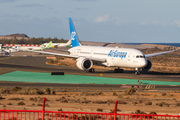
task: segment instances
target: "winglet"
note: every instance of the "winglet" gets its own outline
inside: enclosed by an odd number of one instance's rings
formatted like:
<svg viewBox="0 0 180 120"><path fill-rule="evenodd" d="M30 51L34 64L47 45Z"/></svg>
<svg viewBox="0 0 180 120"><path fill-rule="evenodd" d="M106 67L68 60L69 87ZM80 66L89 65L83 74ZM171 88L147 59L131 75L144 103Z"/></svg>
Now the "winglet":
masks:
<svg viewBox="0 0 180 120"><path fill-rule="evenodd" d="M79 42L77 34L72 20L70 17L69 20L70 33L72 45L72 47L81 46L81 44Z"/></svg>

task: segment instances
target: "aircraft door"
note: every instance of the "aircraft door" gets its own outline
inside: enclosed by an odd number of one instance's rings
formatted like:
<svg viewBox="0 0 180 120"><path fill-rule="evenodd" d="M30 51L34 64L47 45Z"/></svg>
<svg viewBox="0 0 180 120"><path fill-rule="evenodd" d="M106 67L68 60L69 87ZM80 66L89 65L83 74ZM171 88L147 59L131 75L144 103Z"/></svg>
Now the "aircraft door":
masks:
<svg viewBox="0 0 180 120"><path fill-rule="evenodd" d="M76 54L80 53L79 49L74 49L73 51L73 55L78 55Z"/></svg>
<svg viewBox="0 0 180 120"><path fill-rule="evenodd" d="M128 62L131 62L133 57L132 53L131 53L127 55L127 58Z"/></svg>
<svg viewBox="0 0 180 120"><path fill-rule="evenodd" d="M91 51L91 55L90 55L92 58L94 53L92 49Z"/></svg>

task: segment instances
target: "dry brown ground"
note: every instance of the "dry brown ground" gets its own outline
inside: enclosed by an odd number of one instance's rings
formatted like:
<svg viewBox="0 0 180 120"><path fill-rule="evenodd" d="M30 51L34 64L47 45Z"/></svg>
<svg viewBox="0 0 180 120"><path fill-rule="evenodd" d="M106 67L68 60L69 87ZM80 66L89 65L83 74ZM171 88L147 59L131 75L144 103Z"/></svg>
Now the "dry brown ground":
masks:
<svg viewBox="0 0 180 120"><path fill-rule="evenodd" d="M101 92L104 94L100 95L95 95L97 92L86 92L88 91L80 92L62 92L63 90L61 92L57 92L56 95L22 95L14 93L12 94L1 94L2 98L1 100L0 98L0 109L12 109L37 110L41 110L42 108L42 97L46 97L47 101L46 102L46 110L50 110L55 111L62 109L64 111L74 111L93 112L97 112L97 109L102 109L104 113L105 112L109 112L114 109L114 101L118 99L118 109L119 109L118 113L132 113L136 111L136 110L140 110L147 113L154 112L158 114L176 114L176 115L180 113L180 93L176 93L179 91L171 91L167 92L163 91L139 91L132 95L126 95L124 91L117 91ZM23 102L26 104L24 105L18 105L19 102ZM14 99L22 99L20 100L12 100ZM37 97L37 100L34 99Z"/></svg>

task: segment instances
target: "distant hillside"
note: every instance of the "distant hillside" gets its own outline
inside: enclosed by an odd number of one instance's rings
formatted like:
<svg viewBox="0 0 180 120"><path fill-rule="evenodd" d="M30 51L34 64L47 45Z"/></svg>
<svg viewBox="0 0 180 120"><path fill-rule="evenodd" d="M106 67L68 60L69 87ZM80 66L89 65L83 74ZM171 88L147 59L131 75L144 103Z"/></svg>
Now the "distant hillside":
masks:
<svg viewBox="0 0 180 120"><path fill-rule="evenodd" d="M25 34L20 34L16 33L18 34L5 35L1 35L0 38L0 44L41 44L46 43L52 41L54 43L62 43L67 42L67 40L54 38L42 38L44 37L40 38L29 37Z"/></svg>
<svg viewBox="0 0 180 120"><path fill-rule="evenodd" d="M21 34L17 33L17 34L6 35L2 37L27 37L27 38L29 37L25 34ZM1 36L0 35L0 37L1 37Z"/></svg>
<svg viewBox="0 0 180 120"><path fill-rule="evenodd" d="M0 40L9 40L13 39L22 40L20 39L28 40L29 38L26 34L22 34L16 33L18 34L5 35L0 35Z"/></svg>

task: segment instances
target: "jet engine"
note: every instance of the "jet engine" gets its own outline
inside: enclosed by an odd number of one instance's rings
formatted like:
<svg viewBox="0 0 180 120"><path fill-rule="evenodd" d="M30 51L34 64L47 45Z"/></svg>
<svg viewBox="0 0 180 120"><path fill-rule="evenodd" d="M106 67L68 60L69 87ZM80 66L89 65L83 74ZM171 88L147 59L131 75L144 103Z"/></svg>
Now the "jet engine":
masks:
<svg viewBox="0 0 180 120"><path fill-rule="evenodd" d="M147 65L143 68L142 69L143 71L147 71L151 69L152 65L151 61L147 59Z"/></svg>
<svg viewBox="0 0 180 120"><path fill-rule="evenodd" d="M88 70L92 68L93 64L92 60L91 60L87 58L79 58L76 63L77 67L82 70Z"/></svg>

